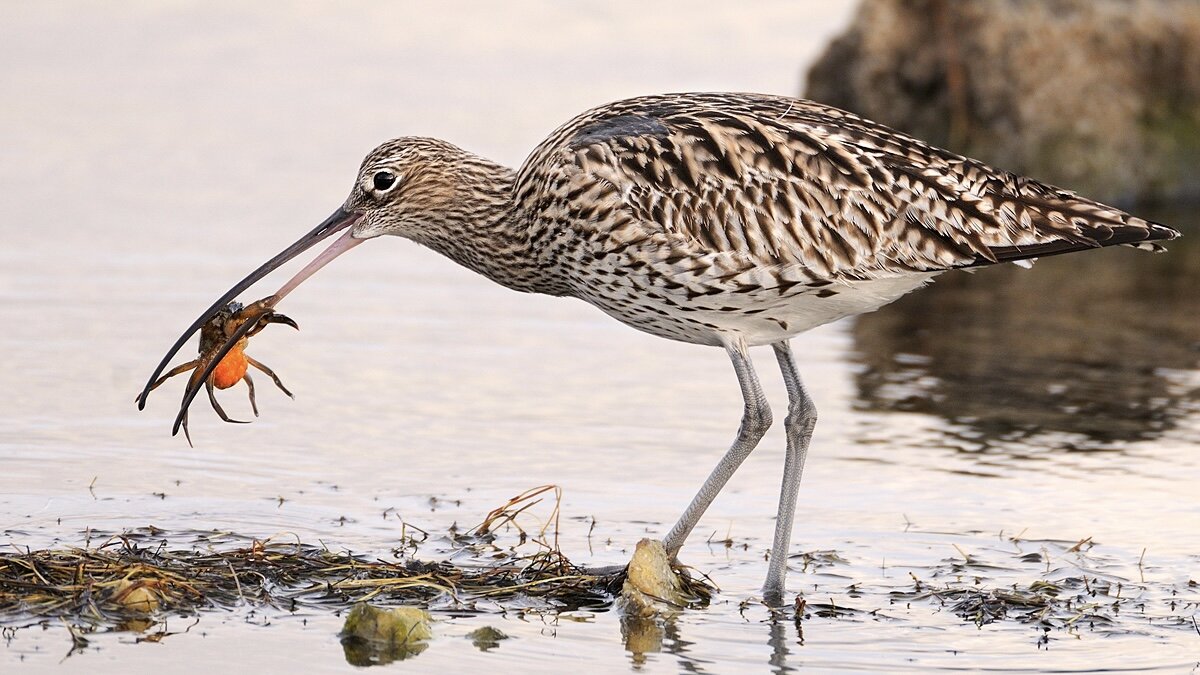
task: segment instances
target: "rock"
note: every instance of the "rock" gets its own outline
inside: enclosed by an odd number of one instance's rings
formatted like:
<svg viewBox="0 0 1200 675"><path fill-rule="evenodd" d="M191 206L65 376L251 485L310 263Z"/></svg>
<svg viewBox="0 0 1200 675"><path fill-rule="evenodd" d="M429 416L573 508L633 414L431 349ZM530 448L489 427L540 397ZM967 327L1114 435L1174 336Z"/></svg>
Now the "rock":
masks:
<svg viewBox="0 0 1200 675"><path fill-rule="evenodd" d="M623 639L626 648L632 655L635 668L646 662L646 654L661 652L668 632L674 631L675 620L681 609L701 600L708 601L707 591L695 596L701 588L693 584L685 585L679 574L672 566L661 540L642 539L637 545L627 570L627 575L617 602Z"/></svg>
<svg viewBox="0 0 1200 675"><path fill-rule="evenodd" d="M485 652L499 646L499 642L509 638L509 636L496 628L489 626L484 626L469 633L466 637L471 640L474 646L480 650Z"/></svg>
<svg viewBox="0 0 1200 675"><path fill-rule="evenodd" d="M671 565L661 541L644 539L637 544L617 603L623 640L626 648L633 656L635 667L645 663L647 654L661 652L668 624L672 623L679 608L687 604L690 599L684 596L681 581Z"/></svg>
<svg viewBox="0 0 1200 675"><path fill-rule="evenodd" d="M683 594L681 582L671 566L661 540L643 539L637 545L627 571L627 577L622 587L619 607L626 616L652 617L666 610L673 610L687 604L688 600Z"/></svg>
<svg viewBox="0 0 1200 675"><path fill-rule="evenodd" d="M1200 199L1200 91L1200 4L1193 0L863 0L851 27L831 44L809 71L805 97L842 107L930 142L996 166L1072 189L1092 198L1121 204L1171 199Z"/></svg>
<svg viewBox="0 0 1200 675"><path fill-rule="evenodd" d="M125 608L134 612L145 614L151 614L159 608L159 596L150 586L152 582L144 580L132 581L126 579L121 581L114 591L113 599Z"/></svg>
<svg viewBox="0 0 1200 675"><path fill-rule="evenodd" d="M360 602L352 608L346 619L341 634L346 660L353 665L387 664L393 661L406 659L421 653L428 646L427 642L433 635L430 627L431 617L426 610L414 607L379 608Z"/></svg>

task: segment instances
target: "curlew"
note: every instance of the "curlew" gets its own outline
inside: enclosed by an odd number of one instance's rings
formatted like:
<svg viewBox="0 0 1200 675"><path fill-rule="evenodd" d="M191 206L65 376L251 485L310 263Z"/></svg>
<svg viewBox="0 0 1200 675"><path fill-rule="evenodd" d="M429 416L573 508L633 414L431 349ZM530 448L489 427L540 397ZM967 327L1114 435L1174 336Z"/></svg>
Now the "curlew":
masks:
<svg viewBox="0 0 1200 675"><path fill-rule="evenodd" d="M330 260L368 239L393 234L418 242L512 290L580 298L629 326L660 337L722 348L731 360L746 406L734 441L663 541L673 559L706 509L772 423L772 414L747 351L750 346L772 346L789 396L782 486L763 596L771 604L781 603L798 488L817 414L795 362L788 339L822 324L880 308L949 270L1012 262L1028 265L1034 258L1112 245L1162 250L1154 241L1173 239L1178 232L1043 183L988 167L841 110L810 101L769 95L699 93L637 97L583 112L553 132L516 171L434 138L407 137L385 142L365 157L347 201L321 224L245 278L214 303L175 344L148 381L152 384L187 338L226 303L275 268L337 232L344 233L263 304L265 312ZM208 372L191 381L175 428L205 379ZM255 321L246 321L224 348L229 349Z"/></svg>

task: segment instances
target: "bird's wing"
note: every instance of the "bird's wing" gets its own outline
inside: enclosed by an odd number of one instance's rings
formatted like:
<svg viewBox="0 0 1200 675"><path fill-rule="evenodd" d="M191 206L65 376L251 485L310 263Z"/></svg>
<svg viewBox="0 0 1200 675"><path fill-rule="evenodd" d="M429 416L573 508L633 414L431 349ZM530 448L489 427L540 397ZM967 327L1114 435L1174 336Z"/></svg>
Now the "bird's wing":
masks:
<svg viewBox="0 0 1200 675"><path fill-rule="evenodd" d="M537 199L580 221L636 224L647 236L664 235L700 253L727 253L756 265L800 266L814 279L867 278L1019 260L1111 244L1148 244L1152 240L1173 238L1177 232L1063 190L985 166L838 109L799 99L741 94L696 94L633 98L590 111L561 127L530 156L518 175L518 198Z"/></svg>

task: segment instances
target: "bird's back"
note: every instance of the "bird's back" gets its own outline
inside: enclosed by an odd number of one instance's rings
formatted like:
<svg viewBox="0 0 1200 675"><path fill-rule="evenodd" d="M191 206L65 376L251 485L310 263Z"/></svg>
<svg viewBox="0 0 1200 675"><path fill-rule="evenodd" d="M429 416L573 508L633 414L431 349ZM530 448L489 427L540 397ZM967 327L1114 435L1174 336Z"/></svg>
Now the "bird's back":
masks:
<svg viewBox="0 0 1200 675"><path fill-rule="evenodd" d="M843 308L848 313L873 309L945 270L1026 259L1115 244L1157 248L1152 242L1177 237L1175 231L1055 187L986 166L838 109L808 101L778 96L709 93L648 96L621 101L587 111L556 130L533 152L517 174L517 205L531 215L532 240L545 265L557 265L584 297L625 321L618 310L603 305L614 294L663 296L655 307L671 315L671 303L720 305L730 316L766 306L765 301L804 295L807 302L870 281L883 281L889 292ZM816 312L809 323L845 316L845 312Z"/></svg>

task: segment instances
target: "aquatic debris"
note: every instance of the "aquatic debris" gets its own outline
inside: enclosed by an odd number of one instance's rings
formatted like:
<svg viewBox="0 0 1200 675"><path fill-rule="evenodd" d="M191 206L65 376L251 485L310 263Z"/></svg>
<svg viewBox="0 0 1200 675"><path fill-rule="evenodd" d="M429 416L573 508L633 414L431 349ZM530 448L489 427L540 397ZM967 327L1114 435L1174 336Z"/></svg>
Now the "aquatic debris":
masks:
<svg viewBox="0 0 1200 675"><path fill-rule="evenodd" d="M440 603L468 608L482 597L492 601L536 598L555 608L601 607L612 602L611 587L619 583L618 572L607 576L589 574L560 556L549 556L543 551L530 554L512 553L488 567L460 567L447 562L429 562L407 557L391 562L302 543L271 540L245 540L227 533L209 532L176 533L171 540L190 535L192 547L173 548L161 529L127 531L95 547L0 552L0 623L31 617L61 617L98 626L114 625L159 611L185 615L201 609L231 609L243 604L293 611L302 607L339 608L366 600L410 604ZM244 545L224 549L213 542L241 541Z"/></svg>
<svg viewBox="0 0 1200 675"><path fill-rule="evenodd" d="M939 584L916 583L913 591L896 591L891 594L896 601L930 600L948 608L962 618L980 626L1007 619L1055 628L1115 626L1123 606L1129 614L1140 614L1145 612L1145 601L1137 592L1136 586L1131 585L1123 598L1118 584L1106 583L1099 579L1080 575L1053 580L1041 579L1000 588L986 586L977 579L957 579Z"/></svg>
<svg viewBox="0 0 1200 675"><path fill-rule="evenodd" d="M217 363L203 383L211 405L223 421L231 423L244 423L243 421L230 418L216 399L214 389L227 389L243 381L247 384L249 401L254 415L258 416L254 383L248 372L251 366L269 376L277 387L290 397L294 396L271 369L244 352L249 340L272 323L280 323L299 329L295 321L266 307L264 298L244 307L234 300L218 311L201 327L198 357L165 373L147 389L146 395L170 378L191 371L188 390L199 387L206 371L228 338L232 337L248 320L256 323L238 340L230 351ZM187 440L191 443L186 409L181 412L181 425Z"/></svg>
<svg viewBox="0 0 1200 675"><path fill-rule="evenodd" d="M481 523L474 529L474 533L481 536L488 536L501 527L510 526L518 531L520 539L519 545L530 539L530 535L517 521L517 517L543 501L541 496L547 493L554 493L555 501L549 516L532 540L548 550L558 551L557 537L561 510L562 490L558 485L542 485L525 491L509 499L505 504L490 511ZM546 541L546 533L552 527L553 542Z"/></svg>
<svg viewBox="0 0 1200 675"><path fill-rule="evenodd" d="M426 649L432 636L430 625L432 618L427 610L417 607L405 606L390 608L379 608L366 603L357 603L347 615L341 635L341 640L347 662L355 666L380 665L416 656Z"/></svg>
<svg viewBox="0 0 1200 675"><path fill-rule="evenodd" d="M1200 610L1200 594L1182 584L1148 581L1144 575L1145 550L1137 559L1124 559L1099 550L1090 536L1075 541L1039 540L1041 550L1036 553L1022 551L1017 537L1008 540L1016 545L1013 552L988 548L969 554L959 550L964 559L946 559L924 570L925 579L910 571L912 586L893 590L888 595L892 606L920 601L935 604L980 627L1003 621L1034 625L1044 630L1039 643L1044 643L1053 629L1077 635L1082 629L1109 634L1138 634L1164 628L1187 628ZM1137 575L1123 577L1116 570L1138 571Z"/></svg>
<svg viewBox="0 0 1200 675"><path fill-rule="evenodd" d="M462 533L454 526L437 540L449 546L432 552L442 560L417 559L423 541L408 538L392 551L393 560L336 551L298 541L258 540L218 531L167 532L153 527L131 530L82 548L0 551L0 625L28 619L63 618L92 630L142 622L148 615L167 616L247 606L293 612L305 608L342 609L364 602L487 611L509 601L529 612L537 606L554 613L579 609L604 610L612 605L625 573L620 569L596 573L574 565L557 547L557 522L562 490L550 484L525 491L494 511L477 527ZM519 521L533 518L533 508L549 493L556 497L543 527L526 529ZM705 583L688 579L686 591L693 596L708 598Z"/></svg>

